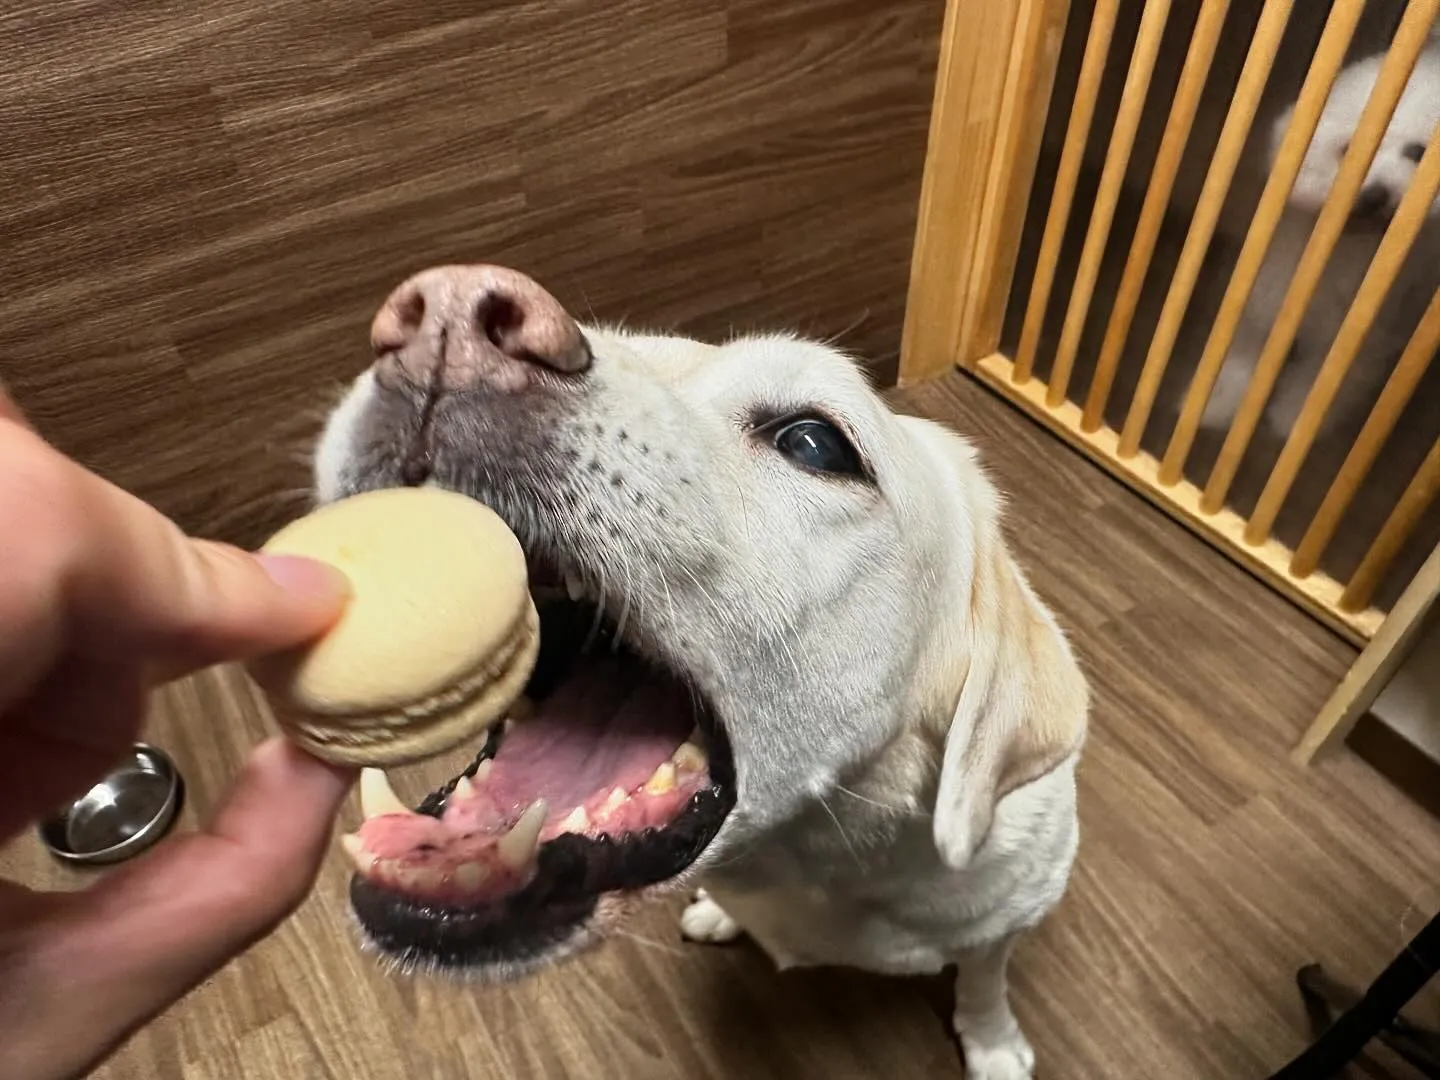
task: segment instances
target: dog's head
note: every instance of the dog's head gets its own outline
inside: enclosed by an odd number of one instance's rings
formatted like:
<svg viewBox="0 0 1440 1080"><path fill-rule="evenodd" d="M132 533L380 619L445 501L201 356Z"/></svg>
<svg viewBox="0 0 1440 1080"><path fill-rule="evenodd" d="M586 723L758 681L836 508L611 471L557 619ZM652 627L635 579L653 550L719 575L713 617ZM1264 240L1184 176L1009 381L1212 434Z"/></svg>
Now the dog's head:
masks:
<svg viewBox="0 0 1440 1080"><path fill-rule="evenodd" d="M1352 209L1351 226L1379 229L1388 223L1411 184L1417 167L1440 122L1440 45L1431 45L1420 57L1401 96ZM1353 62L1337 76L1291 193L1291 204L1310 213L1318 213L1325 204L1386 59L1383 54ZM1294 113L1293 105L1279 117L1272 128L1270 154L1272 165ZM1430 217L1440 214L1440 199L1431 204Z"/></svg>
<svg viewBox="0 0 1440 1080"><path fill-rule="evenodd" d="M530 690L534 711L491 740L474 768L411 813L398 813L372 774L367 822L350 847L359 865L351 901L370 942L401 963L499 976L520 973L588 942L630 900L744 846L789 819L909 725L929 725L942 764L934 801L936 845L947 862L964 864L984 839L996 798L1068 758L1083 736L1084 690L1065 643L1003 550L995 495L964 440L932 423L892 413L853 364L829 347L788 337L745 337L717 347L682 338L581 328L540 285L513 271L484 266L432 268L399 286L372 326L375 359L332 413L316 454L318 496L325 502L377 487L432 483L478 498L506 518L527 551L542 622L542 652Z"/></svg>

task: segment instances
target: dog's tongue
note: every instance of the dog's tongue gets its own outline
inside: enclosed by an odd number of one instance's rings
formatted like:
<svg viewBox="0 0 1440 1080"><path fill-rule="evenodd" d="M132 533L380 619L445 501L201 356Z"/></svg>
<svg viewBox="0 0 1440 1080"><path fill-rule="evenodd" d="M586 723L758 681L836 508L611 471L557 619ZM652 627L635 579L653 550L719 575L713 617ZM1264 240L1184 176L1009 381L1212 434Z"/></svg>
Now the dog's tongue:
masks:
<svg viewBox="0 0 1440 1080"><path fill-rule="evenodd" d="M369 813L357 836L364 857L380 860L392 877L416 870L439 873L441 884L459 882L460 869L474 862L483 878L509 889L533 866L534 846L564 832L624 834L665 823L704 782L703 769L678 763L674 756L694 728L693 700L684 685L659 675L627 655L581 659L563 682L537 704L532 715L509 726L494 757L480 766L472 780L458 781L438 819L406 811ZM529 821L525 850L505 853L500 838L522 833L521 821ZM543 799L544 810L530 809Z"/></svg>
<svg viewBox="0 0 1440 1080"><path fill-rule="evenodd" d="M693 726L688 692L677 682L659 679L637 661L621 655L582 660L576 670L525 719L517 722L507 731L484 784L499 810L522 809L538 798L546 800L551 816L563 817L577 806L600 802L616 788L629 793L644 784L688 736Z"/></svg>

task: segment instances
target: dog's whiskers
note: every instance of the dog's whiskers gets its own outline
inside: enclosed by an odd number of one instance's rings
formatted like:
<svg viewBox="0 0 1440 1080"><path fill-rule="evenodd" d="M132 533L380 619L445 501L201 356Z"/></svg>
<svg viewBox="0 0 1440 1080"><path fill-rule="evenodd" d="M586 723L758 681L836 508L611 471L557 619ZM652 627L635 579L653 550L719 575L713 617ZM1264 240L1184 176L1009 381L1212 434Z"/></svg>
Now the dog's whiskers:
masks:
<svg viewBox="0 0 1440 1080"><path fill-rule="evenodd" d="M313 505L315 500L314 492L307 488L297 488L295 489L283 489L272 493L271 497L278 507L289 508L298 504L302 509L306 509Z"/></svg>
<svg viewBox="0 0 1440 1080"><path fill-rule="evenodd" d="M864 308L858 316L847 325L838 331L827 337L819 338L820 343L829 346L838 348L839 344L843 339L851 334L870 318L872 311L868 308Z"/></svg>
<svg viewBox="0 0 1440 1080"><path fill-rule="evenodd" d="M663 589L667 606L669 613L669 619L671 627L679 627L679 620L675 607L673 595L671 591L667 577L662 574L659 579L662 590Z"/></svg>
<svg viewBox="0 0 1440 1080"><path fill-rule="evenodd" d="M720 625L727 628L731 620L727 612L718 602L695 574L686 566L682 563L677 563L675 569L684 574L694 586L697 592L715 614Z"/></svg>
<svg viewBox="0 0 1440 1080"><path fill-rule="evenodd" d="M857 800L886 811L906 816L909 812L907 808L888 804L877 801L852 790L840 784L835 784L836 790Z"/></svg>
<svg viewBox="0 0 1440 1080"><path fill-rule="evenodd" d="M686 955L686 950L671 946L638 933L621 928L615 928L615 933L636 943L671 955L680 956Z"/></svg>
<svg viewBox="0 0 1440 1080"><path fill-rule="evenodd" d="M717 859L711 863L707 864L706 870L709 872L724 867L736 865L753 852L759 845L759 840L752 840L751 842L735 850L727 856Z"/></svg>
<svg viewBox="0 0 1440 1080"><path fill-rule="evenodd" d="M817 796L820 805L831 819L845 846L858 866L864 866L857 850L844 830L838 817L829 806L823 796Z"/></svg>
<svg viewBox="0 0 1440 1080"><path fill-rule="evenodd" d="M612 652L618 652L623 638L630 613L631 601L633 594L633 582L628 563L623 566L625 573L625 586L623 591L621 611L617 620L617 627L612 643Z"/></svg>
<svg viewBox="0 0 1440 1080"><path fill-rule="evenodd" d="M600 597L590 629L580 651L582 656L589 655L597 639L604 615L607 599L607 594L602 573L602 579L600 587Z"/></svg>
<svg viewBox="0 0 1440 1080"><path fill-rule="evenodd" d="M586 310L588 314L591 325L598 325L600 321L599 317L582 285L577 284L576 287L580 294Z"/></svg>

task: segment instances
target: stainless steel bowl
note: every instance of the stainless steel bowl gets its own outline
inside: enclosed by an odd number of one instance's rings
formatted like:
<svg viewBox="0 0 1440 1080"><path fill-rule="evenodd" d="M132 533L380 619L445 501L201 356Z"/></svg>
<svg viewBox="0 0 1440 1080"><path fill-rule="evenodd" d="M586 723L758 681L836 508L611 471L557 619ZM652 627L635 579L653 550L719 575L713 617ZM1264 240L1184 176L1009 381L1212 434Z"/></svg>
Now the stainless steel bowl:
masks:
<svg viewBox="0 0 1440 1080"><path fill-rule="evenodd" d="M182 785L180 775L171 759L155 747L137 743L129 754L109 774L78 799L39 826L40 839L57 859L73 864L98 865L118 862L133 857L154 844L167 833L178 815Z"/></svg>

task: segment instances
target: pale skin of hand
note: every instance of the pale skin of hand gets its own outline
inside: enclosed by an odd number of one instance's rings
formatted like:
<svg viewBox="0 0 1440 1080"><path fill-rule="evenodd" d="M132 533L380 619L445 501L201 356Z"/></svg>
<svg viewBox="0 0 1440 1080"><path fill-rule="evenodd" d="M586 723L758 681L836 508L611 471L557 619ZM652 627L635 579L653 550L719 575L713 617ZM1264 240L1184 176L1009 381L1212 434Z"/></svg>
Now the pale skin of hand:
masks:
<svg viewBox="0 0 1440 1080"><path fill-rule="evenodd" d="M347 596L345 579L328 567L298 560L264 560L238 549L192 539L157 511L66 458L38 436L0 386L0 844L96 781L139 736L150 693L162 683L214 664L241 660L313 641L339 616ZM309 894L354 773L321 763L281 738L257 746L217 811L199 832L177 835L80 891L46 895L0 880L0 1076L47 1080L83 1076L178 999L282 923ZM197 715L196 725L219 720Z"/></svg>

